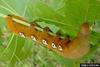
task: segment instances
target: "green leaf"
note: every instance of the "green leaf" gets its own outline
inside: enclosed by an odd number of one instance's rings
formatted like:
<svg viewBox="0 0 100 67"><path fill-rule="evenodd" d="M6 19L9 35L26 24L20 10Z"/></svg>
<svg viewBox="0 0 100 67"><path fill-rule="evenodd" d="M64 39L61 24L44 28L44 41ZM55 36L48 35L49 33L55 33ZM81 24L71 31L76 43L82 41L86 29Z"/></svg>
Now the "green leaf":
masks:
<svg viewBox="0 0 100 67"><path fill-rule="evenodd" d="M100 20L95 21L95 24L93 26L93 31L98 32L96 33L100 33Z"/></svg>
<svg viewBox="0 0 100 67"><path fill-rule="evenodd" d="M0 45L2 45L2 32L0 27Z"/></svg>

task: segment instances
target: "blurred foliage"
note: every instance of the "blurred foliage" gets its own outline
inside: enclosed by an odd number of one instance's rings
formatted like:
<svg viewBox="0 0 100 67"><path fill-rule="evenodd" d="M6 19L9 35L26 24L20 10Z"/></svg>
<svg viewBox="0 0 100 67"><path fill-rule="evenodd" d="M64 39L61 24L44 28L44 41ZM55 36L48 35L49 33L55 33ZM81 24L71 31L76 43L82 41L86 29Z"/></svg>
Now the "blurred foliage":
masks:
<svg viewBox="0 0 100 67"><path fill-rule="evenodd" d="M100 10L100 1L98 0L0 0L0 67L39 67L67 67L65 66L72 67L79 67L79 63L82 62L95 58L93 54L97 51L95 50L100 49ZM72 38L76 36L76 35L80 29L80 25L85 22L87 22L91 25L93 25L93 28L91 34L91 42L90 40L91 45L91 49L90 53L85 56L81 59L77 61L75 60L65 59L59 56L55 53L42 46L37 43L34 42L29 39L25 39L20 37L21 36L17 36L10 31L9 30L7 27L5 19L1 16L3 15L7 15L10 14L15 14L23 17L27 19L30 23L34 20L39 20L38 24L42 26L43 27L47 26L55 33L60 30L63 36L70 35Z"/></svg>

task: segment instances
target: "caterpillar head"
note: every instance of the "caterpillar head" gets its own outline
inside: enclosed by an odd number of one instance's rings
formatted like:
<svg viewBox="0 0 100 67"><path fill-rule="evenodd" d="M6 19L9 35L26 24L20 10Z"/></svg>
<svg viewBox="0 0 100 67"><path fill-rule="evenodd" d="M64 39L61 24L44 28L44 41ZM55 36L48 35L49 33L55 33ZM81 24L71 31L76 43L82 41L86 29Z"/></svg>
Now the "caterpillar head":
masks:
<svg viewBox="0 0 100 67"><path fill-rule="evenodd" d="M88 23L84 23L83 25L82 23L81 29L81 33L86 36L88 36L90 33L90 25Z"/></svg>

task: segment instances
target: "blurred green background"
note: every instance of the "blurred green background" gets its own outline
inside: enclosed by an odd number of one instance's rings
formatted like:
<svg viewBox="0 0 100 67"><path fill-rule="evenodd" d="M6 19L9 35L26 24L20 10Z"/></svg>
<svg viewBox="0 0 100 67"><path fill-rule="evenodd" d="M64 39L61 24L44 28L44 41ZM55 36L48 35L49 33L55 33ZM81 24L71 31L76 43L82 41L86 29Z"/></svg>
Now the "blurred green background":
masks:
<svg viewBox="0 0 100 67"><path fill-rule="evenodd" d="M100 63L100 24L100 0L0 0L0 67L79 67L80 63L85 62L96 62ZM76 61L77 60L64 59L64 58L57 55L55 53L33 41L29 39L25 39L20 37L20 36L15 35L14 33L10 31L6 24L6 22L4 18L3 19L3 15L7 15L9 14L13 14L21 16L28 20L30 22L31 22L38 19L39 21L40 22L36 22L43 27L47 26L55 33L60 30L63 36L69 35L70 37L74 38L77 34L80 29L80 25L85 22L88 21L89 24L92 25L91 35L91 39L90 43L91 47L91 51L85 56L81 59Z"/></svg>

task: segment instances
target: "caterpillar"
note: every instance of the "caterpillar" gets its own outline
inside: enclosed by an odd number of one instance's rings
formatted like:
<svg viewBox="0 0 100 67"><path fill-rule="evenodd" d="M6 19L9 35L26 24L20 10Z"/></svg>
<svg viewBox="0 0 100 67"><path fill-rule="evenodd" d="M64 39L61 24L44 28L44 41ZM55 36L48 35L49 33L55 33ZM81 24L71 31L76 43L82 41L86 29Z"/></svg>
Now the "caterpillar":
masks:
<svg viewBox="0 0 100 67"><path fill-rule="evenodd" d="M79 59L83 57L83 56L89 52L90 48L89 42L90 36L90 25L87 23L83 23L79 32L76 37L72 40L69 39L71 38L65 37L66 38L61 38L61 36L59 35L51 35L50 32L51 32L49 28L47 27L46 27L42 29L35 23L35 21L32 23L26 23L29 21L27 21L23 18L19 16L13 15L7 15L5 18L7 22L8 27L15 33L18 35L19 35L25 38L29 38L37 42L42 43L49 49L52 50L65 58L74 59ZM42 30L39 30L40 29Z"/></svg>

